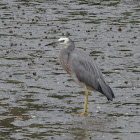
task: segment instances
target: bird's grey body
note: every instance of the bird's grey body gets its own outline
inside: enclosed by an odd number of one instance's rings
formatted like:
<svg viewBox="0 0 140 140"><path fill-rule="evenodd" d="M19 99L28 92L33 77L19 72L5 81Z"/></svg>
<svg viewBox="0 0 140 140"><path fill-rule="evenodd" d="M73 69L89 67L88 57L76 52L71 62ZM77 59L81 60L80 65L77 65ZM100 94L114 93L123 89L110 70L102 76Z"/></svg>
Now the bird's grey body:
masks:
<svg viewBox="0 0 140 140"><path fill-rule="evenodd" d="M81 49L74 48L76 47L71 39L71 43L67 46L62 49L61 50L59 56L59 60L64 70L66 70L68 74L69 73L76 83L77 83L84 88L86 86L89 90L98 91L106 96L108 100L112 100L114 97L114 95L111 89L106 83L104 80L104 79L100 70L94 61L86 53L86 52Z"/></svg>
<svg viewBox="0 0 140 140"><path fill-rule="evenodd" d="M87 113L87 109L88 93L87 89L94 91L97 91L101 93L106 96L108 100L113 100L113 98L115 98L113 91L111 89L106 83L100 70L96 64L91 58L90 56L86 54L86 52L80 49L75 48L75 44L74 43L71 39L67 38L60 38L57 42L53 42L49 44L46 46L58 43L65 46L64 47L64 48L60 50L59 59L60 62L64 70L68 73L69 73L76 83L77 83L84 88L85 88L85 101L84 112L81 114L84 115Z"/></svg>

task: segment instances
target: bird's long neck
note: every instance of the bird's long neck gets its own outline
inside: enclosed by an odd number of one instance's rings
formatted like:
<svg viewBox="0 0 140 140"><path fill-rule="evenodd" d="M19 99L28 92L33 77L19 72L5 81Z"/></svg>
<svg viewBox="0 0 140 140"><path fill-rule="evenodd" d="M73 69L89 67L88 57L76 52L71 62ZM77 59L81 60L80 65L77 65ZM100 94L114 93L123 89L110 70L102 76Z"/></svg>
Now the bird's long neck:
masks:
<svg viewBox="0 0 140 140"><path fill-rule="evenodd" d="M73 41L71 39L70 43L67 48L69 51L73 51L75 49L75 45Z"/></svg>

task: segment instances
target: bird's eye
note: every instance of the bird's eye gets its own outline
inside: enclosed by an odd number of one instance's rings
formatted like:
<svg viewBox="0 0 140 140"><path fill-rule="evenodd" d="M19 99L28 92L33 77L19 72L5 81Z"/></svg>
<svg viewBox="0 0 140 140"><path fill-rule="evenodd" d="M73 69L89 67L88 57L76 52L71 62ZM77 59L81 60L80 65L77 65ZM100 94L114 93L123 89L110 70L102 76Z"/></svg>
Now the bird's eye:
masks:
<svg viewBox="0 0 140 140"><path fill-rule="evenodd" d="M62 43L65 41L63 40L59 41Z"/></svg>

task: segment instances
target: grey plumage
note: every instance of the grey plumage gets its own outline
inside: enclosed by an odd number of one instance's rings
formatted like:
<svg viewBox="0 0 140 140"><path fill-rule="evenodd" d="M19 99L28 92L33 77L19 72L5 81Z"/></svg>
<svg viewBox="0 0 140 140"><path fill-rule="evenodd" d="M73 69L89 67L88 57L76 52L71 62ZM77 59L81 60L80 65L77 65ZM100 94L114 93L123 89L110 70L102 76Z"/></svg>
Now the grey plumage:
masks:
<svg viewBox="0 0 140 140"><path fill-rule="evenodd" d="M65 46L60 51L59 57L59 60L64 70L68 72L66 73L69 73L76 83L77 83L84 88L85 88L85 99L84 112L79 115L83 115L87 114L87 107L88 97L88 93L87 89L94 91L97 91L101 93L106 96L108 100L113 100L113 98L115 98L114 94L112 90L107 84L104 79L100 70L96 64L91 58L90 56L86 54L83 50L75 48L75 44L74 43L71 39L67 38L60 38L58 41L50 43L47 45L45 46L56 44L58 43Z"/></svg>
<svg viewBox="0 0 140 140"><path fill-rule="evenodd" d="M70 45L64 48L60 51L59 59L62 66L72 77L79 85L83 87L86 85L89 90L98 91L106 96L108 100L113 100L114 96L115 97L112 90L111 89L106 83L104 80L104 79L100 70L96 64L83 50L75 48L75 46L72 40L70 40Z"/></svg>

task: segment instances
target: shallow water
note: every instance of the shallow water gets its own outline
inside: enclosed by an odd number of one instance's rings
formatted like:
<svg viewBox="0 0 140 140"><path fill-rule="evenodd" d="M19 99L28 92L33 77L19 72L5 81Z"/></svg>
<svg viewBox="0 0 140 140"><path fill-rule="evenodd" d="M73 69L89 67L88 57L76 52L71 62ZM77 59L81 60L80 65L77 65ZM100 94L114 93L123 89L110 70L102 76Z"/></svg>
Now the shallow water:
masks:
<svg viewBox="0 0 140 140"><path fill-rule="evenodd" d="M93 139L94 140L110 140L114 139L125 140L139 140L140 134L140 15L140 9L138 4L129 4L116 0L97 0L93 1L81 0L76 1L72 0L67 1L63 0L55 1L57 0L2 0L0 3L0 139L30 139L85 140ZM83 111L84 99L84 90L75 83L67 73L63 70L58 61L58 54L61 47L45 47L46 44L67 35L75 41L76 46L80 48L85 49L96 62L101 69L107 82L113 90L116 97L113 102L108 102L105 97L98 93L90 92L88 106L88 116L73 116L72 113L80 113Z"/></svg>

